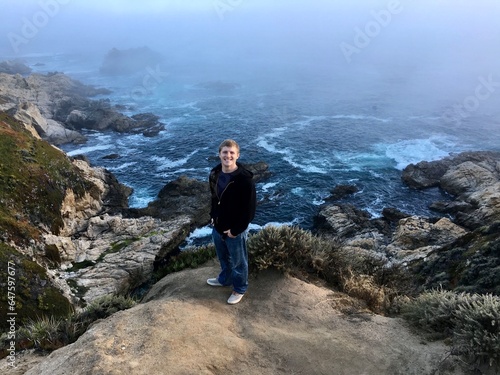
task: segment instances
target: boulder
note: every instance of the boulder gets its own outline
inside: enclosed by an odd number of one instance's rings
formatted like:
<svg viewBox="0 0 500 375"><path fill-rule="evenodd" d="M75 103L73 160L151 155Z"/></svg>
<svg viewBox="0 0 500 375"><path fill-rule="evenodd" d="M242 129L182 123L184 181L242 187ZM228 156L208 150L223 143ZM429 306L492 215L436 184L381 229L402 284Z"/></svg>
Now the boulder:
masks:
<svg viewBox="0 0 500 375"><path fill-rule="evenodd" d="M344 239L352 237L369 227L371 215L367 212L359 209L352 205L327 205L329 204L321 206L319 213L314 217L314 223L315 231L319 234L329 234L341 239Z"/></svg>
<svg viewBox="0 0 500 375"><path fill-rule="evenodd" d="M127 215L131 217L150 216L164 220L171 220L181 216L189 216L193 227L206 225L210 220L210 194L208 182L204 182L189 178L186 176L181 176L177 179L166 184L160 191L156 200L150 202L146 208L132 209L127 210Z"/></svg>
<svg viewBox="0 0 500 375"><path fill-rule="evenodd" d="M392 254L394 257L408 261L407 257L413 253L422 253L426 255L432 250L448 245L469 232L465 229L453 223L447 218L442 218L435 223L433 223L427 219L416 216L411 216L400 220L395 232L390 243L387 247L387 252Z"/></svg>
<svg viewBox="0 0 500 375"><path fill-rule="evenodd" d="M359 191L358 187L354 185L337 185L331 192L331 193L330 197L326 198L327 201L335 201L340 200Z"/></svg>
<svg viewBox="0 0 500 375"><path fill-rule="evenodd" d="M470 194L493 185L499 181L500 171L496 171L496 165L490 165L486 163L476 163L472 161L467 161L449 168L446 172L440 179L439 184L442 189L451 195L459 197L463 194Z"/></svg>
<svg viewBox="0 0 500 375"><path fill-rule="evenodd" d="M258 161L260 162L252 163L248 163L244 164L244 167L253 173L253 178L254 182L258 182L262 180L264 180L268 178L272 175L272 173L269 169L269 165L262 161Z"/></svg>
<svg viewBox="0 0 500 375"><path fill-rule="evenodd" d="M382 214L383 217L390 222L399 222L399 219L400 220L408 217L412 215L403 212L395 208L393 208L387 207L383 209Z"/></svg>

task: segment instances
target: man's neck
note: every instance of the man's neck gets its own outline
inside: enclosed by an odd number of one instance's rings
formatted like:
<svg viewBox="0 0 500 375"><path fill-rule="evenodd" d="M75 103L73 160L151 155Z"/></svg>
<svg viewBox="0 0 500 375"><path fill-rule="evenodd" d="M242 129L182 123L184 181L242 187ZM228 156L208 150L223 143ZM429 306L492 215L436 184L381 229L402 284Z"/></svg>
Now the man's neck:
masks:
<svg viewBox="0 0 500 375"><path fill-rule="evenodd" d="M235 164L234 167L232 167L228 168L223 165L222 166L222 172L225 173L231 173L237 170L238 168L237 164L236 166Z"/></svg>

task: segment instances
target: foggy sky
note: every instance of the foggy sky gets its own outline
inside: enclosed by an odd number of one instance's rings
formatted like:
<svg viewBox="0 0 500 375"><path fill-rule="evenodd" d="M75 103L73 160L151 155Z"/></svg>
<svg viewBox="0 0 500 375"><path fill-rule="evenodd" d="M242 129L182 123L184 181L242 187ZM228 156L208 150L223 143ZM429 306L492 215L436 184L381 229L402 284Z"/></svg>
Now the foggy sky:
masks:
<svg viewBox="0 0 500 375"><path fill-rule="evenodd" d="M453 88L458 98L474 90L479 78L496 77L495 81L500 83L500 1L496 0L362 0L358 1L312 0L142 0L1 0L0 29L0 60L38 53L72 52L100 57L113 47L122 49L146 46L163 53L172 64L190 64L194 67L213 66L222 73L234 70L235 74L247 72L257 65L273 67L279 71L281 66L292 66L295 71L336 76L359 73L365 79L390 76L395 80L401 80L401 87L412 87L415 92L428 89L431 81L436 91ZM500 97L500 87L495 87L495 95Z"/></svg>

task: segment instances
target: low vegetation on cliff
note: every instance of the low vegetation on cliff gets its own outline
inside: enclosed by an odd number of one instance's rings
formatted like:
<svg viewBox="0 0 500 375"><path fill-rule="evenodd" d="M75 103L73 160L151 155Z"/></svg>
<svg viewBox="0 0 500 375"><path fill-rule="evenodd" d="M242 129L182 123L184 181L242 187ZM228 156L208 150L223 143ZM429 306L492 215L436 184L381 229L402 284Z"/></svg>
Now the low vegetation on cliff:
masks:
<svg viewBox="0 0 500 375"><path fill-rule="evenodd" d="M53 233L58 233L63 223L61 215L61 208L67 190L71 189L77 197L90 190L92 186L71 163L68 157L61 151L51 146L48 142L37 139L30 134L21 123L4 113L0 113L0 233L4 242L11 241L17 244L26 244L30 239L39 240L42 228Z"/></svg>
<svg viewBox="0 0 500 375"><path fill-rule="evenodd" d="M77 195L92 190L92 185L73 166L66 155L46 142L35 138L26 129L23 124L4 113L0 112L0 275L3 284L7 279L7 263L14 264L16 283L16 309L19 323L26 322L30 318L43 315L64 316L70 312L70 304L58 289L52 286L44 266L51 267L56 266L59 260L59 253L48 247L39 247L42 232L58 233L62 225L61 208L67 189L71 189ZM7 299L7 292L0 296L0 314L6 317ZM30 250L30 254L19 252L21 248ZM0 327L5 328L7 323L2 319Z"/></svg>

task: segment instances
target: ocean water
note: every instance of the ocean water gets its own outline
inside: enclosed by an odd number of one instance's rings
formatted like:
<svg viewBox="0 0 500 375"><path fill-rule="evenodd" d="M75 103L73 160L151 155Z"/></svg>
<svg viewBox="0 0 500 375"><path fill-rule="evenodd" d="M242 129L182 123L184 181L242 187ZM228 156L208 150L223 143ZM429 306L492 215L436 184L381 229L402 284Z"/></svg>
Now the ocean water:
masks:
<svg viewBox="0 0 500 375"><path fill-rule="evenodd" d="M106 96L112 103L125 106L124 113L130 115L143 112L151 112L159 116L166 129L153 139L137 135L90 131L85 133L89 141L82 145L63 145L62 149L70 155L85 154L94 166L102 166L113 172L121 182L135 189L129 203L131 207L143 207L153 200L164 185L182 175L206 181L210 169L215 165L218 145L224 138L234 138L241 144L241 162L265 161L269 166L272 177L257 184L258 208L252 228L257 229L267 224L291 224L310 229L319 207L337 184L351 184L359 187L359 192L343 200L369 212L375 217L380 216L384 207L394 207L412 214L437 216L427 208L432 201L451 199L437 189L422 191L411 190L401 182L401 171L407 164L439 159L451 154L469 150L500 150L500 108L498 94L473 110L460 114L452 109L467 99L468 91L458 95L451 90L448 96L438 82L425 89L406 87L400 81L357 68L347 71L328 73L307 69L307 74L297 67L260 69L218 76L212 72L206 73L171 67L146 85L144 78L151 74L151 69L132 76L105 77L99 74L97 62L64 55L27 56L28 61L36 72L61 71L85 83L112 89L112 94ZM200 228L191 235L190 240L208 236L208 228ZM120 154L119 159L104 159L108 154Z"/></svg>

